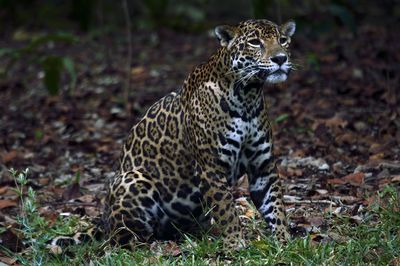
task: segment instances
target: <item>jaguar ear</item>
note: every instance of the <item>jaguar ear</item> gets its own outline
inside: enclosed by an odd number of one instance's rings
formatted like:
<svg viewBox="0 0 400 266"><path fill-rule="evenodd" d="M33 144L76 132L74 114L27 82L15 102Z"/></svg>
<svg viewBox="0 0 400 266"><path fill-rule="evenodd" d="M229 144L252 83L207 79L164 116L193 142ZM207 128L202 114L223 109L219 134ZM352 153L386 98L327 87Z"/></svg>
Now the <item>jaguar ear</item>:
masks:
<svg viewBox="0 0 400 266"><path fill-rule="evenodd" d="M222 26L217 26L215 29L215 33L217 37L220 42L221 46L229 46L234 38L235 36L235 27L226 25L220 25Z"/></svg>
<svg viewBox="0 0 400 266"><path fill-rule="evenodd" d="M289 37L291 37L294 33L296 29L296 23L292 20L291 20L280 26L280 29L283 34Z"/></svg>

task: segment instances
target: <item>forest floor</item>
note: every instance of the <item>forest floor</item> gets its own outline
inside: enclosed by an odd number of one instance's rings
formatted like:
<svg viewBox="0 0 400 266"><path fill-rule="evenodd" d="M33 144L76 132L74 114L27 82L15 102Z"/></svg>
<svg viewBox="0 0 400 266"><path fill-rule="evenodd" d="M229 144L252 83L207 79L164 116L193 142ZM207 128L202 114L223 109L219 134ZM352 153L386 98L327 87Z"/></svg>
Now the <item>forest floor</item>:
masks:
<svg viewBox="0 0 400 266"><path fill-rule="evenodd" d="M285 186L285 202L295 241L286 250L273 242L264 241L260 218L246 200L247 193L245 180L234 190L244 223L260 231L254 245L256 249L235 258L225 259L206 247L196 249L199 253L185 253L185 246L170 242L152 245L136 257L119 250L116 258L163 264L161 257L172 263L243 263L247 262L311 264L321 262L345 264L355 262L400 265L400 218L396 212L400 212L400 88L400 45L397 32L378 25L359 26L357 38L343 30L312 37L299 34L292 39L292 57L299 66L285 84L265 87L264 91L270 107L270 117L273 122L275 150L281 177ZM164 29L157 32L138 31L134 33L129 110L125 109L124 86L127 77L126 72L127 43L121 35L79 36L80 41L72 45L58 44L43 47L43 53L53 53L71 57L75 63L77 75L76 88L69 89L68 76L62 78L63 90L58 96L49 96L42 84L43 73L39 66L26 60L19 60L8 70L8 76L0 81L0 255L0 263L13 264L25 263L34 257L35 245L23 245L28 230L20 219L28 212L20 206L29 197L27 187L32 187L36 193L33 198L38 208L33 212L36 218L41 217L40 223L30 226L47 235L29 234L44 239L59 233L69 234L77 230L77 221L67 229L61 225L78 217L94 217L99 214L104 181L113 176L122 143L130 128L153 102L169 92L177 89L191 69L208 58L218 47L217 41L208 33L197 34L179 33ZM92 254L88 251L81 256L70 254L65 257L41 258L48 263L53 259L60 263L70 261L74 264L89 263ZM10 167L19 170L29 169L22 199L16 190L15 177L9 172ZM0 41L0 47L18 47L25 43L20 37L36 33L20 32L12 38ZM352 241L361 241L369 236L377 237L370 243L347 251L347 256L337 254ZM295 257L294 253L299 254L299 246L307 251ZM98 264L109 264L109 260L103 258ZM327 244L332 250L323 251ZM0 64L8 60L0 57Z"/></svg>

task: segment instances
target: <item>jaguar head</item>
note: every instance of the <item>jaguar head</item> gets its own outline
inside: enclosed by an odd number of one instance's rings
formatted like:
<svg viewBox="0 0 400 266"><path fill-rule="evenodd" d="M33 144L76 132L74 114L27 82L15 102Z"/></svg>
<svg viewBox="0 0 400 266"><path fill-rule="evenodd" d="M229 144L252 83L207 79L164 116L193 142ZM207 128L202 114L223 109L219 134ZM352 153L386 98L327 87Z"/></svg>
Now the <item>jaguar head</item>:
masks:
<svg viewBox="0 0 400 266"><path fill-rule="evenodd" d="M249 20L242 22L236 26L229 26L225 25L216 27L215 32L224 52L228 59L224 61L229 64L229 69L228 73L233 74L237 80L245 83L257 81L272 83L278 83L286 80L292 67L289 56L288 48L292 37L295 31L296 25L294 21L289 21L284 24L279 26L272 22L267 20Z"/></svg>

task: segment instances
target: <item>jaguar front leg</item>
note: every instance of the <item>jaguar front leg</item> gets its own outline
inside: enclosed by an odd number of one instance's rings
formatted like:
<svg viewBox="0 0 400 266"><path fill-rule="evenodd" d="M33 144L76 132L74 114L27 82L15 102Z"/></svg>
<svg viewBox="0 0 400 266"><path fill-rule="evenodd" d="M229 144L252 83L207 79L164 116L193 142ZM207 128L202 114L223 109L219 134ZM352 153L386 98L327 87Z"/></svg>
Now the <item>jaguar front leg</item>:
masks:
<svg viewBox="0 0 400 266"><path fill-rule="evenodd" d="M257 208L278 240L285 243L290 237L287 228L287 224L283 200L282 184L279 178L276 166L272 152L272 143L269 137L263 136L256 140L248 149L252 150L253 157L249 158L249 183L250 197Z"/></svg>
<svg viewBox="0 0 400 266"><path fill-rule="evenodd" d="M197 173L200 178L200 189L203 196L203 200L206 207L205 213L209 214L216 224L221 237L223 237L223 245L226 250L237 250L245 247L239 216L235 208L233 196L226 181L224 179L212 172L203 171L198 166Z"/></svg>

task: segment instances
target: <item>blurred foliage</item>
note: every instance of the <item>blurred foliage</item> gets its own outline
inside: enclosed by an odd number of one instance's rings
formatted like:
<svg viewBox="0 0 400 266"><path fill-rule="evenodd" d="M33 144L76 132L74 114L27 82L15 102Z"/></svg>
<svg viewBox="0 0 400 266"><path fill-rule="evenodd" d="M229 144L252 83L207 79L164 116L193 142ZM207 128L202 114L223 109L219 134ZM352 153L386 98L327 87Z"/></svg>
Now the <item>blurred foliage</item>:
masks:
<svg viewBox="0 0 400 266"><path fill-rule="evenodd" d="M95 0L72 0L71 9L71 17L75 20L77 21L81 30L88 31L92 26L92 25L94 18L94 14L99 1Z"/></svg>
<svg viewBox="0 0 400 266"><path fill-rule="evenodd" d="M134 26L154 29L160 27L169 27L184 30L194 30L208 28L212 22L233 22L252 17L257 18L267 18L281 23L290 18L296 19L305 27L319 32L330 31L333 27L344 26L355 34L357 30L357 19L365 17L365 13L375 11L373 6L377 4L373 1L349 0L306 0L302 1L286 0L221 0L217 1L205 0L141 0L139 1L129 1L129 10ZM48 28L62 30L75 30L90 31L102 27L112 25L116 27L124 26L121 1L107 0L73 0L69 1L51 0L0 0L0 26L5 28L14 27ZM383 11L394 17L399 14L398 9L394 8L391 0L383 0L381 4Z"/></svg>
<svg viewBox="0 0 400 266"><path fill-rule="evenodd" d="M383 19L387 25L394 25L399 21L400 9L393 4L394 0L371 1L351 0L306 0L302 1L286 0L221 0L217 1L205 0L139 0L137 1L128 1L128 7L134 29L144 28L148 30L157 30L164 27L187 31L207 30L219 23L236 23L241 20L251 18L267 18L282 24L288 19L294 19L303 34L312 37L340 28L356 35L360 23L367 19L373 23L381 23ZM51 32L86 32L88 37L97 38L106 33L119 32L127 26L123 14L122 1L106 0L73 0L69 1L53 0L0 0L0 36L9 34L18 43L17 47L0 47L0 57L7 57L8 66L0 66L0 75L6 75L13 63L18 60L40 66L44 73L43 80L45 86L50 94L54 95L59 92L60 80L64 74L68 74L70 78L70 87L74 87L76 83L76 74L73 60L67 56L54 53L50 44L59 43L72 44L76 39L72 34L60 33L55 34ZM319 65L313 54L309 53L306 59L309 65L317 69ZM47 32L37 37L22 36L28 32Z"/></svg>
<svg viewBox="0 0 400 266"><path fill-rule="evenodd" d="M153 29L161 26L165 26L176 29L192 30L196 30L203 27L206 16L206 7L209 1L207 0L177 1L167 0L150 0L142 2L136 9L140 10L143 9L144 16L138 18L138 23L141 27Z"/></svg>
<svg viewBox="0 0 400 266"><path fill-rule="evenodd" d="M77 38L73 35L65 33L57 33L53 34L49 34L36 37L33 37L29 43L21 48L0 48L0 57L8 57L8 63L6 68L4 68L5 73L0 73L5 76L9 73L7 72L17 60L41 66L44 74L43 80L44 84L50 95L57 95L59 92L61 76L64 71L68 73L70 77L70 86L71 88L75 87L77 77L74 65L73 60L67 56L50 54L48 49L40 49L44 46L54 46L55 43L64 43L71 44L77 41Z"/></svg>

